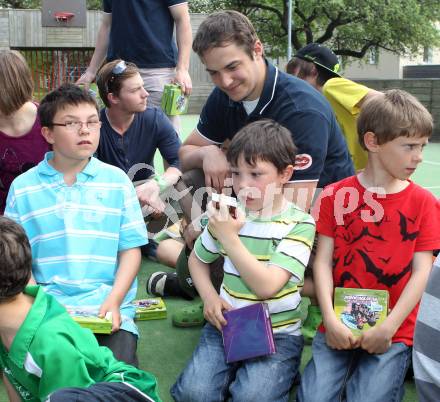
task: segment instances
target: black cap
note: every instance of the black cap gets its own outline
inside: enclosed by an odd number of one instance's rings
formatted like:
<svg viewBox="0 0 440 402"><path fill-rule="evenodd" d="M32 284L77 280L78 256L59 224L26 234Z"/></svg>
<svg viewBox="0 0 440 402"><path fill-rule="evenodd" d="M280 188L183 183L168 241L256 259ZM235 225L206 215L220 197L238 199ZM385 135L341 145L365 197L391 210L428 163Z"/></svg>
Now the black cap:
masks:
<svg viewBox="0 0 440 402"><path fill-rule="evenodd" d="M317 65L325 69L333 74L338 77L342 76L338 72L340 67L338 58L330 49L317 43L310 43L300 49L294 56L307 61L312 62Z"/></svg>

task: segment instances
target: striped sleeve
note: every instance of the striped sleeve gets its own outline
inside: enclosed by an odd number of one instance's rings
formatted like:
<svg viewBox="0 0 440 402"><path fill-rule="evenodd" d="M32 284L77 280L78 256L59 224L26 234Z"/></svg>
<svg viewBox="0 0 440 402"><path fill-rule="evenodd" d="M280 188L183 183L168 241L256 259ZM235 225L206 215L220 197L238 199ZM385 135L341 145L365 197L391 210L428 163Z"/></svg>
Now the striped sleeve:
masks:
<svg viewBox="0 0 440 402"><path fill-rule="evenodd" d="M309 260L315 234L315 224L313 218L305 213L303 219L293 226L292 230L283 237L276 248L268 264L276 265L287 270L293 274L294 278L290 279L296 282L303 282L304 272Z"/></svg>
<svg viewBox="0 0 440 402"><path fill-rule="evenodd" d="M127 184L123 186L124 198L122 211L120 233L118 251L124 250L140 246L148 243L148 237L145 223L143 219L141 208L132 183L127 178Z"/></svg>
<svg viewBox="0 0 440 402"><path fill-rule="evenodd" d="M440 308L440 257L437 257L431 272L427 287L421 301L414 334L413 357L413 361L414 375L418 397L421 402L437 401L440 394L440 348L438 345L438 341L440 334L440 320L438 312Z"/></svg>
<svg viewBox="0 0 440 402"><path fill-rule="evenodd" d="M214 238L209 231L209 226L204 229L204 230L197 240L194 246L194 250L196 255L199 260L207 264L211 263L217 259L220 255L219 244Z"/></svg>
<svg viewBox="0 0 440 402"><path fill-rule="evenodd" d="M18 213L16 200L14 183L12 183L9 190L6 202L6 209L5 207L4 215L18 223L21 224L20 215L19 213Z"/></svg>

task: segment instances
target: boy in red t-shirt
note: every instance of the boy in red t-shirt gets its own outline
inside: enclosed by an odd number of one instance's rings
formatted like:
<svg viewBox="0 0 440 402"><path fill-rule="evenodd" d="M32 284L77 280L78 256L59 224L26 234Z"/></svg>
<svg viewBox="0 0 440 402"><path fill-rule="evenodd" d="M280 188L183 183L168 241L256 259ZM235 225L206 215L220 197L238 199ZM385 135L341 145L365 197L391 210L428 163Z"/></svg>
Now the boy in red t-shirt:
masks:
<svg viewBox="0 0 440 402"><path fill-rule="evenodd" d="M356 176L350 177L325 188L314 208L314 216L317 221L318 247L313 269L317 295L323 315L323 324L313 343L313 355L304 372L297 398L298 402L347 400L355 402L372 401L402 401L404 391L403 384L410 359L414 328L418 304L426 284L432 263L432 250L440 247L440 213L438 203L432 194L408 179L422 160L422 151L432 133L433 124L431 115L414 97L401 90L389 90L382 96L375 96L364 105L358 121L359 140L368 153L367 167ZM384 321L356 337L337 317L333 309L333 293L336 287L388 290L390 312Z"/></svg>

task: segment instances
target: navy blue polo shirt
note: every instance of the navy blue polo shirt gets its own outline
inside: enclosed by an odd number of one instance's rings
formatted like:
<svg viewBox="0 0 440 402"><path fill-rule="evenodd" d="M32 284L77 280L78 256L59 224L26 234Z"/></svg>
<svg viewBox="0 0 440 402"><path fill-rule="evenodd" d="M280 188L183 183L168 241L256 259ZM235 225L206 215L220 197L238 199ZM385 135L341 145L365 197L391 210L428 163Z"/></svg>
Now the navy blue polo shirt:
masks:
<svg viewBox="0 0 440 402"><path fill-rule="evenodd" d="M134 165L139 163L153 166L155 153L158 148L163 158L170 166L179 168L178 150L181 144L180 140L169 120L160 109L154 108L148 108L143 112L135 114L133 122L125 133L121 135L112 128L105 113L105 109L101 110L100 117L102 122L102 126L100 132L100 141L96 154L97 158L104 162L120 168L127 173ZM147 179L153 172L149 169L144 167L135 174L134 177L129 177L134 181Z"/></svg>
<svg viewBox="0 0 440 402"><path fill-rule="evenodd" d="M187 3L187 1L177 0L103 0L103 12L112 14L112 20L107 58L108 62L119 58L134 63L140 68L172 68L176 66L177 56L177 49L173 38L174 20L168 8L180 4Z"/></svg>
<svg viewBox="0 0 440 402"><path fill-rule="evenodd" d="M281 72L271 64L267 63L266 81L257 106L251 114L247 115L242 103L232 101L224 92L217 88L212 91L201 113L197 128L201 135L214 143L220 144L227 139L232 139L236 132L249 123L264 118L272 119L290 130L295 144L298 150L294 175L290 181L318 181L319 188L354 174L354 169L345 140L331 108L325 97L305 81Z"/></svg>

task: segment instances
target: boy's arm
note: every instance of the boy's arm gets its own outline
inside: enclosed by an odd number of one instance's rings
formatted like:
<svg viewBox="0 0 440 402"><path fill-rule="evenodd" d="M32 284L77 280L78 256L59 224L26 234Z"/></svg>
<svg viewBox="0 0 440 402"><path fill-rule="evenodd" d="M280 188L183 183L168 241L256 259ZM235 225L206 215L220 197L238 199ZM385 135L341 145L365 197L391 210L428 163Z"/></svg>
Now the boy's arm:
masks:
<svg viewBox="0 0 440 402"><path fill-rule="evenodd" d="M392 338L402 323L410 313L420 300L427 283L432 264L432 251L424 251L414 253L412 271L411 277L402 292L397 302L386 319L382 324L367 331L361 337L361 347L370 353L385 353L391 345Z"/></svg>
<svg viewBox="0 0 440 402"><path fill-rule="evenodd" d="M212 202L208 206L208 212L210 216L209 227L213 232L215 236L221 243L226 253L244 281L260 299L268 299L277 293L288 281L292 274L287 270L277 266L273 265L268 266L258 261L246 248L241 241L238 235L239 230L243 226L245 217L243 212L237 209L237 219L234 219L230 214L227 206L220 201L220 210L213 207Z"/></svg>
<svg viewBox="0 0 440 402"><path fill-rule="evenodd" d="M3 373L2 377L7 393L8 397L10 402L21 402L21 398L20 397L15 389L9 381L4 373Z"/></svg>
<svg viewBox="0 0 440 402"><path fill-rule="evenodd" d="M117 270L115 280L111 292L103 303L100 308L99 315L100 317L104 317L107 312L111 312L113 323L112 330L113 332L119 330L121 321L120 310L120 306L138 273L141 261L141 253L139 247L129 249L120 251L118 254L119 265Z"/></svg>
<svg viewBox="0 0 440 402"><path fill-rule="evenodd" d="M15 194L15 188L13 183L10 188L8 193L4 215L15 221L17 223L22 226L21 217L21 216L17 209L17 206ZM28 285L35 285L36 283L32 272L29 280Z"/></svg>
<svg viewBox="0 0 440 402"><path fill-rule="evenodd" d="M189 258L188 265L191 277L198 292L204 303L204 315L207 320L219 330L221 330L222 326L226 325L226 321L223 316L222 311L232 309L232 306L220 297L217 293L212 283L210 278L209 265L201 261L195 254L194 249Z"/></svg>
<svg viewBox="0 0 440 402"><path fill-rule="evenodd" d="M178 51L178 58L176 68L176 72L175 83L182 85L183 90L186 95L190 95L192 90L192 82L189 73L189 68L192 39L192 31L188 6L188 3L183 3L170 7L169 9L175 22L176 28L176 39Z"/></svg>
<svg viewBox="0 0 440 402"><path fill-rule="evenodd" d="M333 271L333 266L334 238L319 234L316 254L313 267L314 281L316 295L320 306L323 318L323 322L326 329L326 341L329 347L339 350L350 349L357 347L358 343L350 330L338 320L333 308L333 295L334 287L332 271Z"/></svg>

